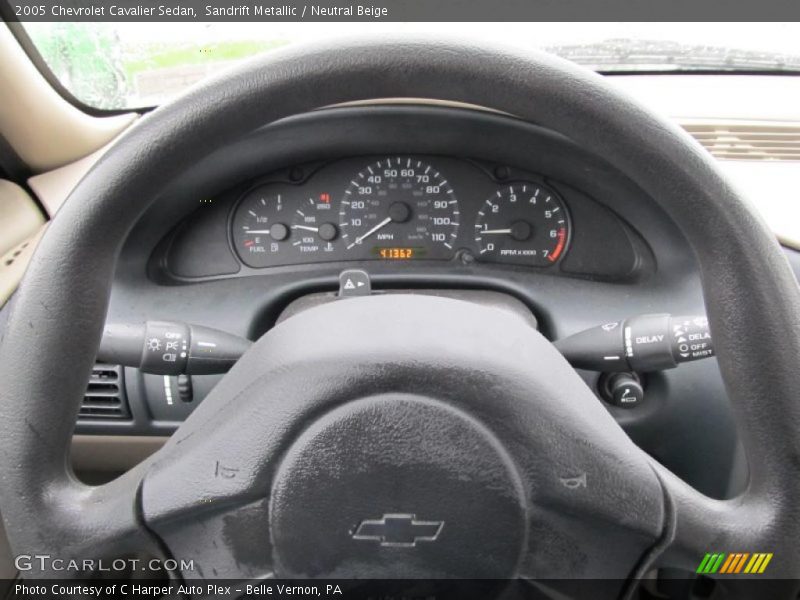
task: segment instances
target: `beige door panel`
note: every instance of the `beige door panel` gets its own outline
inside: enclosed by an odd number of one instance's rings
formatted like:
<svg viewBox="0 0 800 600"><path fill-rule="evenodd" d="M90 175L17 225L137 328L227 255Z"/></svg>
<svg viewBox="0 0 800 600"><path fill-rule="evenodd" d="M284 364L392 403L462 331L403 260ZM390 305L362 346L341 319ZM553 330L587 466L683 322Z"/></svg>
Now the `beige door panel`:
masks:
<svg viewBox="0 0 800 600"><path fill-rule="evenodd" d="M46 225L40 227L40 230L30 238L6 252L0 259L0 309L6 303L18 286L32 257L36 246L46 228Z"/></svg>
<svg viewBox="0 0 800 600"><path fill-rule="evenodd" d="M42 203L48 214L52 217L57 211L78 183L86 174L95 163L111 146L113 142L85 157L56 169L31 177L27 183Z"/></svg>
<svg viewBox="0 0 800 600"><path fill-rule="evenodd" d="M44 223L44 218L35 202L24 189L12 182L0 179L0 254L4 254L9 250L25 241L35 234Z"/></svg>
<svg viewBox="0 0 800 600"><path fill-rule="evenodd" d="M44 230L45 219L34 201L23 188L9 181L0 180L0 307L4 304L16 288L23 275L38 240Z"/></svg>

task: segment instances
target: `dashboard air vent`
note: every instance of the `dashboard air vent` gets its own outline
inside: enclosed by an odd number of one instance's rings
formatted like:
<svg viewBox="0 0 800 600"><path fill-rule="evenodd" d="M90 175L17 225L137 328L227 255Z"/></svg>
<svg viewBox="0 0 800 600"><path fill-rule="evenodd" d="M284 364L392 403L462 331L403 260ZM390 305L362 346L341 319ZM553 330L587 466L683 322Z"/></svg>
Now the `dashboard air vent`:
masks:
<svg viewBox="0 0 800 600"><path fill-rule="evenodd" d="M98 364L94 366L79 413L79 419L130 419L130 414L124 393L123 370L119 365Z"/></svg>
<svg viewBox="0 0 800 600"><path fill-rule="evenodd" d="M713 156L725 160L773 161L800 161L800 122L721 121L701 121L683 121L681 124L685 130L701 143Z"/></svg>

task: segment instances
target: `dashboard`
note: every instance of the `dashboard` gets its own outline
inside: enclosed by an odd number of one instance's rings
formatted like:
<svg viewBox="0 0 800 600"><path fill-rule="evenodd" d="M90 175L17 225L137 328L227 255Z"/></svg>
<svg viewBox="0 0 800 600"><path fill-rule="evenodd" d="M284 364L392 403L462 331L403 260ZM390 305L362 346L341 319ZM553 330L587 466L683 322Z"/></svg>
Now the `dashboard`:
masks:
<svg viewBox="0 0 800 600"><path fill-rule="evenodd" d="M554 265L567 249L570 228L568 210L558 193L531 175L522 180L507 181L507 170L500 167L492 173L468 162L442 157L413 156L373 156L334 162L310 174L298 184L275 182L259 184L241 197L232 216L231 229L232 243L242 263L255 268L315 261L380 260L451 260L458 254L466 261L506 262L544 268ZM305 170L298 167L291 172L295 179L305 178Z"/></svg>
<svg viewBox="0 0 800 600"><path fill-rule="evenodd" d="M457 107L408 105L335 108L317 111L266 126L230 142L192 166L157 197L130 233L120 254L108 310L109 323L140 323L154 320L187 322L255 340L295 311L336 299L342 271L356 269L368 272L373 293L422 293L485 301L487 293L529 313L540 332L554 342L591 327L640 314L661 313L700 315L705 311L696 261L681 232L652 198L603 160L553 132L508 116ZM634 408L605 405L634 441L704 492L719 498L746 478L737 462L735 429L715 358L641 376L646 399ZM90 404L77 423L78 434L145 436L170 434L222 378L216 375L164 376L98 365L98 388L115 380L120 408L113 418ZM578 372L603 403L604 373L584 370ZM694 460L698 453L712 457L711 464ZM315 344L314 331L302 343Z"/></svg>
<svg viewBox="0 0 800 600"><path fill-rule="evenodd" d="M230 276L262 275L277 267L360 262L411 263L424 270L429 265L514 267L557 275L621 281L641 276L650 260L646 245L630 226L585 191L543 173L503 163L465 156L414 154L376 154L291 165L237 185L207 200L170 235L155 257L154 272L171 279L185 281Z"/></svg>

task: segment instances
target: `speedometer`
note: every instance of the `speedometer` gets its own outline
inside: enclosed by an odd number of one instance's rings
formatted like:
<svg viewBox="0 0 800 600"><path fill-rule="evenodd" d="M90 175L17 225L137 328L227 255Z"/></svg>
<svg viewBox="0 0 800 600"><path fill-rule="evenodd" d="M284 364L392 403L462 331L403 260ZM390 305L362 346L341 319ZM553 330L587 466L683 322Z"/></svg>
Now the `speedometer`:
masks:
<svg viewBox="0 0 800 600"><path fill-rule="evenodd" d="M392 157L380 160L367 166L352 178L340 203L339 215L342 241L347 252L356 254L359 249L367 258L390 259L446 259L452 257L459 226L459 206L455 193L444 176L429 164L411 157Z"/></svg>

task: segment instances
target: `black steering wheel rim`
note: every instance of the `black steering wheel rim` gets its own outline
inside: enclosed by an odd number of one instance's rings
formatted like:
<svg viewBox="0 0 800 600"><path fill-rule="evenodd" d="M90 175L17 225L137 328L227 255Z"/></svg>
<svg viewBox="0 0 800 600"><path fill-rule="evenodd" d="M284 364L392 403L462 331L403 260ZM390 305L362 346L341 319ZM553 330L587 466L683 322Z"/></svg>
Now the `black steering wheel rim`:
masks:
<svg viewBox="0 0 800 600"><path fill-rule="evenodd" d="M323 106L373 98L411 97L462 102L499 110L548 127L603 157L656 199L681 229L697 256L708 314L721 369L752 470L748 490L736 500L720 502L703 497L654 463L674 511L674 526L665 541L672 564L692 568L706 550L760 548L775 554L769 573L789 578L800 572L800 550L794 542L800 532L800 509L795 501L800 490L800 404L796 400L796 357L800 355L800 299L797 284L772 234L719 172L712 159L679 128L653 115L613 89L602 77L549 55L432 39L381 39L300 47L278 52L206 84L155 111L126 133L78 185L45 234L16 297L0 352L1 447L6 458L0 465L0 504L14 550L53 549L66 553L118 551L122 548L111 540L125 538L131 548L152 542L124 490L136 489L147 465L110 484L94 488L77 483L66 464L72 430L103 327L116 257L130 228L163 187L202 156L261 125ZM67 359L70 368L52 368Z"/></svg>

